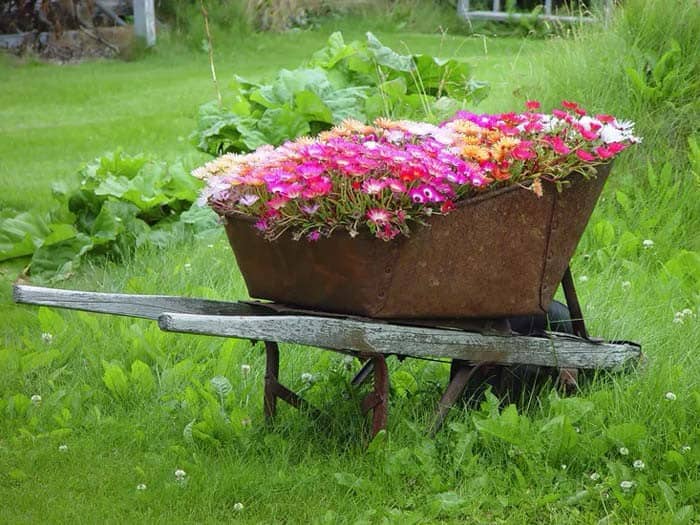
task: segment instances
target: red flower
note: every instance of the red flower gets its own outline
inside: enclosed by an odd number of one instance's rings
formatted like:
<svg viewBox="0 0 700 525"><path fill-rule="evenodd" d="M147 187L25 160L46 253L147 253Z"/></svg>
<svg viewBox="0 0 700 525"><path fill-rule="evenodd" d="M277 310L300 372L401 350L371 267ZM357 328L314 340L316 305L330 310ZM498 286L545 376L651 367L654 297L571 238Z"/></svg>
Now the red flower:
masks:
<svg viewBox="0 0 700 525"><path fill-rule="evenodd" d="M526 108L533 111L540 109L541 105L539 101L533 100L527 100L525 104Z"/></svg>
<svg viewBox="0 0 700 525"><path fill-rule="evenodd" d="M447 214L455 208L454 204L451 200L447 200L441 204L440 210L443 214Z"/></svg>
<svg viewBox="0 0 700 525"><path fill-rule="evenodd" d="M579 109L579 107L577 103L572 101L564 100L563 100L561 104L562 106L563 107L570 110L574 110Z"/></svg>
<svg viewBox="0 0 700 525"><path fill-rule="evenodd" d="M615 119L613 116L605 114L599 114L594 117L602 123L612 123Z"/></svg>

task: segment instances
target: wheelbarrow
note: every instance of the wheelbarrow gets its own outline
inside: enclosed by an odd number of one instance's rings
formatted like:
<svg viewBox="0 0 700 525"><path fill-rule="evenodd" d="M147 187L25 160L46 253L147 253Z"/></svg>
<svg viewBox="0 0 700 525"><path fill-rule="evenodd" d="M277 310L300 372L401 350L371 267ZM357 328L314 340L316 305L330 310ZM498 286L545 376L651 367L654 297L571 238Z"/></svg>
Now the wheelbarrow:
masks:
<svg viewBox="0 0 700 525"><path fill-rule="evenodd" d="M387 426L389 404L389 373L386 360L390 356L447 360L450 364L450 379L437 405L430 433L437 432L451 408L461 397L469 385L484 380L480 373L485 366L503 369L517 365L528 365L558 370L560 383L567 388L575 388L577 370L619 370L640 359L642 350L637 343L622 341L603 341L588 337L576 296L571 275L567 269L563 282L575 334L545 331L529 335L514 332L508 319L428 320L387 320L302 309L272 302L220 301L173 296L106 293L57 289L15 284L13 292L15 302L19 303L72 309L153 320L165 331L238 338L265 342L266 368L264 390L264 415L269 421L274 417L278 400L313 411L306 401L279 381L280 353L278 343L291 343L316 347L357 357L365 363L353 381L356 386L373 374L373 388L362 401L362 411L372 413L372 437Z"/></svg>

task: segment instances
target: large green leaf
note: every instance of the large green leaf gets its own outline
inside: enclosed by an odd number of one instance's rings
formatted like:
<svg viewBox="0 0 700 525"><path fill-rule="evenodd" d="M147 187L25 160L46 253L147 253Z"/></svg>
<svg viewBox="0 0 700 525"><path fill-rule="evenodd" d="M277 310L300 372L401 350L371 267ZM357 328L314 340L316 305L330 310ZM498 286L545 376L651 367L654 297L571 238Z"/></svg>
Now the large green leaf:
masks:
<svg viewBox="0 0 700 525"><path fill-rule="evenodd" d="M87 252L93 248L93 243L90 237L82 233L78 233L72 238L47 246L42 246L35 251L31 261L30 267L32 275L40 278L47 279L51 282L63 280L72 275L79 266L81 257Z"/></svg>
<svg viewBox="0 0 700 525"><path fill-rule="evenodd" d="M32 214L28 212L23 212L15 215L10 211L4 211L0 218L0 261L30 255L42 244L44 238L50 234L50 229L45 220L40 216Z"/></svg>
<svg viewBox="0 0 700 525"><path fill-rule="evenodd" d="M276 145L280 144L286 140L292 139L305 134L309 132L310 128L307 120L300 114L292 110L283 107L267 110L260 120L258 124L259 129L265 134L268 139L269 143Z"/></svg>
<svg viewBox="0 0 700 525"><path fill-rule="evenodd" d="M370 51L377 64L384 66L397 71L409 72L414 70L416 66L413 57L409 55L401 55L390 48L382 44L370 31L366 33L368 51Z"/></svg>

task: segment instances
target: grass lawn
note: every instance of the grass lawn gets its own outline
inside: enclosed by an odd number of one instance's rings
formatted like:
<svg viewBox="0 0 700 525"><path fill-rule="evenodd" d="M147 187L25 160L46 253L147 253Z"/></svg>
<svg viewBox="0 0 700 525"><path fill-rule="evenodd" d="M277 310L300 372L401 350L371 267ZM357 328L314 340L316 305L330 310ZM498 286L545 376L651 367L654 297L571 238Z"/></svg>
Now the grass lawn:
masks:
<svg viewBox="0 0 700 525"><path fill-rule="evenodd" d="M494 399L475 410L455 409L446 427L434 441L422 433L447 379L448 366L433 362L392 362L393 392L387 441L366 449L367 423L356 407L360 394L348 386L352 374L342 356L286 344L282 354L282 380L325 412L319 421L282 406L274 428L266 428L262 416L263 349L243 341L165 334L146 321L12 305L11 284L23 261L0 265L0 523L431 523L437 521L487 523L693 523L700 515L700 364L695 354L700 338L697 283L685 267L688 225L697 225L697 188L674 173L672 182L655 188L629 183L628 176L609 184L572 264L591 332L599 337L640 340L648 360L641 369L618 375L598 374L576 397L561 399L550 390L514 409L499 411ZM192 166L205 158L187 143L199 104L214 98L205 54L159 50L136 62L98 62L67 66L0 61L0 206L23 210L49 210L52 181L70 178L83 163L116 147L169 159L185 157ZM144 246L122 264L94 259L64 286L89 290L158 293L230 299L245 297L245 290L222 232L214 237L187 241L164 251ZM492 81L493 90L482 110L517 109L527 97L534 97L547 42L389 33L377 35L390 46L405 45L413 51L464 57L476 66L475 78ZM271 75L278 67L292 67L326 41L328 30L249 38L244 44L222 44L217 50L218 77ZM222 399L210 388L211 378L227 377L233 389ZM301 373L313 373L315 383L303 383ZM179 482L173 474L177 468L187 473ZM632 167L623 161L617 168L623 173Z"/></svg>

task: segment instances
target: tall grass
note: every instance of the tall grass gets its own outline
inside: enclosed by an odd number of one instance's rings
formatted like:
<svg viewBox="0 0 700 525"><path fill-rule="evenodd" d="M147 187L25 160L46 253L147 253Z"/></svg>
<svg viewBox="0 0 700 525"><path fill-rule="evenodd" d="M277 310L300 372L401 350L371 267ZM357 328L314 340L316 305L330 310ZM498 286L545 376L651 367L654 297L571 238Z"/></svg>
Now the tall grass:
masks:
<svg viewBox="0 0 700 525"><path fill-rule="evenodd" d="M697 222L697 195L688 184L687 148L670 149L670 131L645 114L646 107L683 125L683 112L693 110L688 98L674 94L665 102L643 103L630 95L625 64L642 68L641 55L666 49L635 49L636 38L649 37L631 11L619 15L609 33L585 29L571 41L551 41L551 49L510 42L493 43L468 40L462 48L455 40L413 35L405 43L416 52L450 45L450 52L476 57L499 87L487 108L496 111L527 95L553 105L563 98L577 99L593 110L615 113L640 121L645 155L631 153L617 168L573 262L578 290L591 334L640 341L647 356L646 366L626 374L599 373L577 396L562 400L551 390L531 398L524 408L501 410L493 398L480 409L455 408L442 432L432 441L422 433L450 373L443 363L392 360L392 390L388 438L365 451L367 423L357 407L361 393L347 386L352 373L338 354L283 344L282 380L325 411L320 421L282 406L275 427L266 427L262 417L263 355L260 348L241 341L168 334L146 321L12 305L8 289L19 267L0 267L0 523L223 523L515 523L695 523L700 505L700 368L697 357L700 277L695 278L683 247ZM149 56L143 62L86 64L70 67L0 65L9 78L0 97L5 142L0 141L2 205L36 208L60 165L60 176L119 141L128 147L153 149L162 155L174 155L189 148L177 139L191 125L196 103L211 96L205 55ZM124 263L89 262L68 285L80 289L241 299L246 293L222 231L214 238L192 240L163 250L142 246ZM253 37L246 45L218 49L228 68L257 77L295 63L327 37L311 33ZM682 24L695 24L688 10L678 12L682 22L656 20L664 28L650 32L678 40L686 65L694 67L693 35ZM225 376L233 387L225 399L212 398L212 378ZM150 90L135 99L123 79L148 80ZM655 20L638 0L630 2L642 20ZM124 376L123 386L106 374L119 369ZM304 371L318 379L309 387L300 380ZM74 93L96 97L88 108ZM176 468L188 472L184 483L175 479ZM664 3L650 1L659 19ZM678 79L679 89L695 80ZM47 85L55 96L46 103ZM188 434L193 419L199 428ZM280 55L281 48L299 56Z"/></svg>
<svg viewBox="0 0 700 525"><path fill-rule="evenodd" d="M532 94L548 105L556 105L563 99L569 98L579 101L594 111L612 113L635 121L646 147L637 149L640 155L658 161L660 154L669 154L677 165L686 164L687 138L700 129L700 11L695 0L628 0L615 13L608 27L597 26L577 28L570 38L552 40L549 52L542 57L543 71Z"/></svg>

